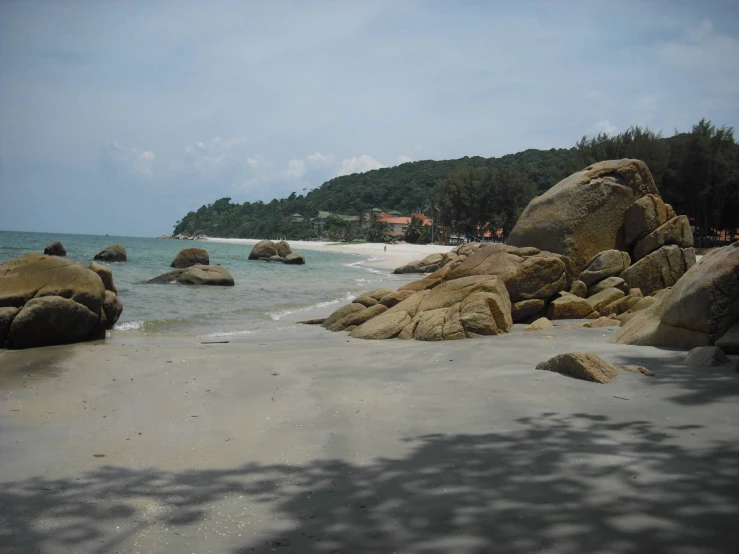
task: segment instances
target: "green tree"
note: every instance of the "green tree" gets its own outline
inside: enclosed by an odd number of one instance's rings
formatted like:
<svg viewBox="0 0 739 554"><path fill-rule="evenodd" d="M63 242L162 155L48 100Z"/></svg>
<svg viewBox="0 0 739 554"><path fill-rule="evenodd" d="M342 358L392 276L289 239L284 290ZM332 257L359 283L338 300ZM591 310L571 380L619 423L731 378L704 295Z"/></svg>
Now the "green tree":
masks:
<svg viewBox="0 0 739 554"><path fill-rule="evenodd" d="M414 214L411 217L404 233L404 241L414 244L419 241L421 235L424 227L423 222L420 217L419 217Z"/></svg>

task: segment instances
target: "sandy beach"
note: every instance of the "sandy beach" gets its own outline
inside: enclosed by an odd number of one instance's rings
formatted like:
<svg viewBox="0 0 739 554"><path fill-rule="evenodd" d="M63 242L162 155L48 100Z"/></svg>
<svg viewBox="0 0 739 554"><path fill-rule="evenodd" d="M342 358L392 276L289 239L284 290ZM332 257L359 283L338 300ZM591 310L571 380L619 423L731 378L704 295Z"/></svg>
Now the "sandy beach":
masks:
<svg viewBox="0 0 739 554"><path fill-rule="evenodd" d="M437 245L433 244L421 245L405 243L392 244L374 243L363 243L359 244L347 243L334 243L307 241L291 241L289 243L295 252L308 251L338 252L348 254L354 254L368 257L360 264L379 269L392 270L400 266L415 260L421 259L433 253L441 253L450 251L454 246ZM237 244L242 244L246 246L252 246L257 243L258 239L209 238L204 241Z"/></svg>
<svg viewBox="0 0 739 554"><path fill-rule="evenodd" d="M11 553L124 552L267 553L389 552L420 553L707 553L734 552L739 536L735 522L739 507L739 447L736 440L739 417L739 380L731 367L696 369L680 365L683 352L608 344L609 330L580 328L575 321L556 321L553 331L529 333L518 324L509 335L441 343L409 341L360 341L312 327L213 344L191 339L128 339L0 353L0 550ZM603 386L533 369L536 364L562 351L593 351L610 362L643 364L656 374L652 377L625 373Z"/></svg>

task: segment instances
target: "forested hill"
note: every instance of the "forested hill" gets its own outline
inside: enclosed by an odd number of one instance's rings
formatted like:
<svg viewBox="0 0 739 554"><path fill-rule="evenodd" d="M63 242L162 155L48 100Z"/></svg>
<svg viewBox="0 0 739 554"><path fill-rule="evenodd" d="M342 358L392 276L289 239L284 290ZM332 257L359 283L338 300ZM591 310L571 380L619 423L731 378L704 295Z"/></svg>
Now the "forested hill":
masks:
<svg viewBox="0 0 739 554"><path fill-rule="evenodd" d="M412 162L393 167L333 178L304 196L293 193L289 198L235 205L226 197L188 214L175 226L174 233L203 232L211 236L261 238L281 236L296 239L311 237L315 229L309 222L321 211L364 218L372 208L403 213L424 212L450 230L474 236L486 225L509 232L522 210L533 196L545 191L566 176L595 162L608 159L638 158L647 164L664 199L672 204L676 211L693 219L696 237L716 236L718 230L736 230L739 226L739 146L735 141L732 128L716 126L702 119L691 131L665 138L649 129L634 127L615 135L600 134L592 138L584 137L572 149L529 150L497 158L469 157L453 160ZM356 236L350 228L336 220L336 231Z"/></svg>
<svg viewBox="0 0 739 554"><path fill-rule="evenodd" d="M362 212L365 216L370 209L377 208L387 211L397 211L407 214L413 211L428 212L436 185L450 174L463 168L509 168L525 174L542 192L578 168L575 149L555 149L544 151L531 149L526 151L497 158L469 157L453 160L408 162L398 166L333 178L304 196L293 193L289 198L273 200L269 203L256 202L232 205L229 198L224 198L188 214L175 226L174 233L190 233L200 230L211 236L256 238L282 236L301 238L307 236L300 225L293 222L293 213L313 218L319 210L355 216Z"/></svg>

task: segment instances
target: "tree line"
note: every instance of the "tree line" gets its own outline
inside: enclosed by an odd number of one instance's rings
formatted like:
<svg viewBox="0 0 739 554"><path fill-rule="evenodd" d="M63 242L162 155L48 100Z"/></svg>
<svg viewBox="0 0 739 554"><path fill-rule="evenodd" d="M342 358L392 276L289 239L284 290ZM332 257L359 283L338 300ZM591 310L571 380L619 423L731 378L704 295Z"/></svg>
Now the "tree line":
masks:
<svg viewBox="0 0 739 554"><path fill-rule="evenodd" d="M367 230L360 223L369 220L372 208L407 213L423 213L435 219L434 238L443 241L455 234L477 239L500 229L502 241L509 234L521 212L533 197L544 192L568 175L598 161L622 158L638 158L647 164L664 199L673 205L677 213L689 215L699 246L715 245L723 235L734 236L739 225L739 146L730 127L719 127L703 119L689 131L666 138L659 132L637 126L613 135L602 133L592 137L585 136L570 149L530 150L497 158L467 157L455 160L409 162L401 165L332 179L304 195L293 193L287 198L263 202L232 203L230 198L223 198L186 215L175 227L174 233L202 231L213 236L254 238L281 237L296 239L316 238L329 229L336 239L361 238L378 241L389 240L388 228L379 222L371 222ZM360 221L357 227L337 218L322 227L313 225L319 210L354 216ZM407 227L406 239L422 242L431 240L431 230L425 230L418 220Z"/></svg>

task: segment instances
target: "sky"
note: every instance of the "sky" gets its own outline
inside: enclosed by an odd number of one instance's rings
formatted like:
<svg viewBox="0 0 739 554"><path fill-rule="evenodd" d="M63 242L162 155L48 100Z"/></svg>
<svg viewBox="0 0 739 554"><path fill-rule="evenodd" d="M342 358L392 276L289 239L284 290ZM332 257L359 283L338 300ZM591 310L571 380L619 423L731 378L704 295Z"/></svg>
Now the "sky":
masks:
<svg viewBox="0 0 739 554"><path fill-rule="evenodd" d="M150 236L168 233L186 213L225 196L239 203L305 193L333 177L419 160L503 155L529 149L570 148L580 137L642 124L671 137L675 130L686 131L703 117L718 125L739 127L739 1L454 1L269 1L4 0L0 2L0 230Z"/></svg>

